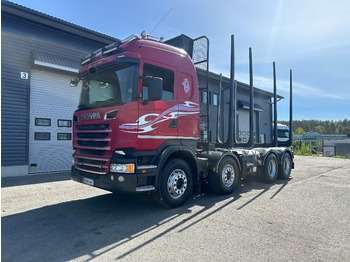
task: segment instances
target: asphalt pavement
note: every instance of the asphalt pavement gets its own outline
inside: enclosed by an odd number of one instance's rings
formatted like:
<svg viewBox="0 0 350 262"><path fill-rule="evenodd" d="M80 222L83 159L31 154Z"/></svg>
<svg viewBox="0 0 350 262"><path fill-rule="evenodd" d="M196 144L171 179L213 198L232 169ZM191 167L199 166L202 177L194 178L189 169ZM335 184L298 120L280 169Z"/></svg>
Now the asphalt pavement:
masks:
<svg viewBox="0 0 350 262"><path fill-rule="evenodd" d="M242 182L232 195L220 196L207 192L197 193L182 207L174 209L165 209L157 205L149 194L122 196L71 181L68 173L60 173L8 178L2 179L1 192L1 261L196 261L350 261L350 161L345 159L297 156L290 181L279 180L270 186L254 178L250 178Z"/></svg>

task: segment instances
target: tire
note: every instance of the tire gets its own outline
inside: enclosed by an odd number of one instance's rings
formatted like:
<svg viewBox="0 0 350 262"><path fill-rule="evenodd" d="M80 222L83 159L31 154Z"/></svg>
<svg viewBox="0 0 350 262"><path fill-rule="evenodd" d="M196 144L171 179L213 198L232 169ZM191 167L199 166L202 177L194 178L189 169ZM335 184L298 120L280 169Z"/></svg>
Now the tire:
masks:
<svg viewBox="0 0 350 262"><path fill-rule="evenodd" d="M220 163L218 169L218 173L210 173L208 179L210 189L214 192L218 194L228 194L232 193L234 189L237 185L239 176L238 168L236 162L230 157L225 157Z"/></svg>
<svg viewBox="0 0 350 262"><path fill-rule="evenodd" d="M279 171L278 174L279 178L284 179L289 179L291 172L292 166L292 162L291 155L288 153L287 153L283 155L282 160L282 161L279 167Z"/></svg>
<svg viewBox="0 0 350 262"><path fill-rule="evenodd" d="M266 183L270 183L274 182L277 178L278 174L278 162L277 158L274 154L270 154L266 159L264 166L262 167L262 171L261 175L263 179Z"/></svg>
<svg viewBox="0 0 350 262"><path fill-rule="evenodd" d="M154 192L153 196L158 204L168 208L173 208L181 206L187 201L189 197L192 193L193 187L192 171L188 163L181 159L171 159L166 165L162 172L161 176L158 190Z"/></svg>

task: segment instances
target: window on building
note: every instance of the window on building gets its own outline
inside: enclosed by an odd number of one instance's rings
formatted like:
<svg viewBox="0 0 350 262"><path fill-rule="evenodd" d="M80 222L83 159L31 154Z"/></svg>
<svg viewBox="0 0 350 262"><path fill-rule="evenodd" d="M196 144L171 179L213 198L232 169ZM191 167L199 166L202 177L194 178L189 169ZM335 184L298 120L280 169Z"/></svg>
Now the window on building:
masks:
<svg viewBox="0 0 350 262"><path fill-rule="evenodd" d="M70 133L57 133L57 140L71 140L72 134Z"/></svg>
<svg viewBox="0 0 350 262"><path fill-rule="evenodd" d="M51 139L50 134L49 132L35 132L34 137L35 140L49 140Z"/></svg>
<svg viewBox="0 0 350 262"><path fill-rule="evenodd" d="M217 106L218 104L218 94L210 92L209 93L209 98L208 96L209 100L209 104L212 105ZM205 102L203 101L203 103L207 103Z"/></svg>
<svg viewBox="0 0 350 262"><path fill-rule="evenodd" d="M51 119L45 118L35 118L35 126L51 126Z"/></svg>
<svg viewBox="0 0 350 262"><path fill-rule="evenodd" d="M208 97L207 92L201 92L201 99L202 103L207 104L208 100Z"/></svg>
<svg viewBox="0 0 350 262"><path fill-rule="evenodd" d="M218 104L218 94L214 93L212 95L212 105L217 106Z"/></svg>
<svg viewBox="0 0 350 262"><path fill-rule="evenodd" d="M70 120L58 119L57 122L57 126L60 127L72 127L72 120Z"/></svg>

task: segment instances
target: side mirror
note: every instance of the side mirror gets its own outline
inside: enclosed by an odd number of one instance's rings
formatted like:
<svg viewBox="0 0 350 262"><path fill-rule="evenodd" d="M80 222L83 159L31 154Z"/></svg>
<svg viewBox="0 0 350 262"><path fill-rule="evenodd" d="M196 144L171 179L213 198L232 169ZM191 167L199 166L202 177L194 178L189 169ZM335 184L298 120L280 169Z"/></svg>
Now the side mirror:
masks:
<svg viewBox="0 0 350 262"><path fill-rule="evenodd" d="M163 80L163 79L158 77L154 77L149 79L148 99L152 101L161 100L162 98Z"/></svg>
<svg viewBox="0 0 350 262"><path fill-rule="evenodd" d="M158 77L146 77L147 81L147 85L145 86L143 86L143 103L147 105L148 101L154 101L161 100L162 98L163 83L163 79Z"/></svg>
<svg viewBox="0 0 350 262"><path fill-rule="evenodd" d="M78 84L80 80L79 78L72 78L70 82L70 86L72 87L76 87Z"/></svg>

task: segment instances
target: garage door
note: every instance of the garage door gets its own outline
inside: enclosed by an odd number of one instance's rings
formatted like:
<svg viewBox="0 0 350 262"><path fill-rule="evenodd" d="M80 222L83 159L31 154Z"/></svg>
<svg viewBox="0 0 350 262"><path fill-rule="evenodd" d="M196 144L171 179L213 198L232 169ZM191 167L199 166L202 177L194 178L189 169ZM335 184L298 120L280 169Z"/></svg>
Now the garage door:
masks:
<svg viewBox="0 0 350 262"><path fill-rule="evenodd" d="M247 143L249 140L250 133L249 131L250 127L249 114L249 110L241 109L239 110L238 111L238 117L239 121L238 124L238 142L243 143ZM255 137L255 133L258 128L257 120L257 116L258 116L257 112L254 112L254 121L253 119L254 125L254 135ZM255 139L256 141L256 136Z"/></svg>
<svg viewBox="0 0 350 262"><path fill-rule="evenodd" d="M69 170L72 163L72 115L77 106L79 99L80 87L70 87L70 80L74 75L55 72L44 69L33 69L31 73L30 111L29 140L29 173L50 172Z"/></svg>
<svg viewBox="0 0 350 262"><path fill-rule="evenodd" d="M244 110L240 109L238 115L239 122L238 127L239 132L238 138L238 142L245 143L247 143L249 139L249 112L248 110Z"/></svg>

